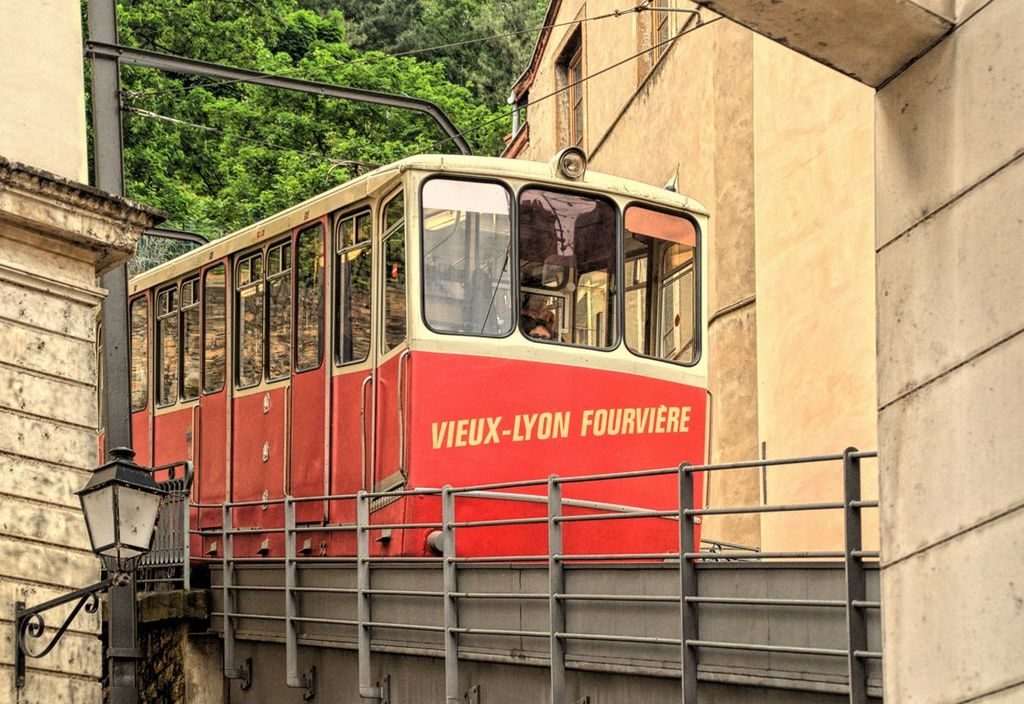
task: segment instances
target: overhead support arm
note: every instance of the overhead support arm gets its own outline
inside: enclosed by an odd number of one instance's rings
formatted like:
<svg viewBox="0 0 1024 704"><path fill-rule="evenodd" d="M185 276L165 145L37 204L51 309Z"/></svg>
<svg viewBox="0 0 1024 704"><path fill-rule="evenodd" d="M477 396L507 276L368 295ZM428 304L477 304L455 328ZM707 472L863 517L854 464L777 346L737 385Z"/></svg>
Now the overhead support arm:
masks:
<svg viewBox="0 0 1024 704"><path fill-rule="evenodd" d="M421 112L431 117L448 137L454 142L462 154L472 154L471 149L461 133L440 107L426 100L355 88L341 87L330 84L269 74L251 70L238 68L109 43L90 41L85 46L85 54L91 58L114 59L121 63L152 68L167 72L198 75L295 91L310 94L369 103Z"/></svg>
<svg viewBox="0 0 1024 704"><path fill-rule="evenodd" d="M152 228L145 231L144 235L149 236L188 242L203 246L209 242L206 238L199 234L187 231L167 228Z"/></svg>

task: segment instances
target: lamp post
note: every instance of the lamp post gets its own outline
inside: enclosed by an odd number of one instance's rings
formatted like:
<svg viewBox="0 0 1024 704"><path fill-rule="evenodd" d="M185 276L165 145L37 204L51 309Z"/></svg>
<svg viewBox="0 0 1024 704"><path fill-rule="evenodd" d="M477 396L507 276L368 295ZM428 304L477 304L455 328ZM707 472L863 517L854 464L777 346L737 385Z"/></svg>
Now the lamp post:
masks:
<svg viewBox="0 0 1024 704"><path fill-rule="evenodd" d="M111 641L108 653L111 661L111 701L117 704L139 701L134 675L136 653L133 569L136 561L149 551L161 502L164 492L154 480L151 471L134 463L132 450L125 448L111 449L112 460L96 469L87 484L77 493L81 502L93 551L104 560L111 575L108 579L29 608L21 600L15 604L15 681L18 688L25 686L25 659L43 657L52 650L81 610L94 614L98 607L98 594L109 589L113 599L126 593L130 599L130 608L111 608ZM78 601L51 640L39 650L29 648L31 640L42 638L45 632L44 611Z"/></svg>

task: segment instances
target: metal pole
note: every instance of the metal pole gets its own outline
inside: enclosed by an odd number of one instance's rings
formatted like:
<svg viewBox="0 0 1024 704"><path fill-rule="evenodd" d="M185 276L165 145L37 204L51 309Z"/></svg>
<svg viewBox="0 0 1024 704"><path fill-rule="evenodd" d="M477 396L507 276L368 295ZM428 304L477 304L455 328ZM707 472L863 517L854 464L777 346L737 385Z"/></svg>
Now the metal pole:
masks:
<svg viewBox="0 0 1024 704"><path fill-rule="evenodd" d="M853 603L866 601L866 578L861 558L855 554L862 550L862 532L861 509L853 503L861 500L860 458L853 455L858 451L854 448L848 448L844 453L843 467L844 471L845 565L847 614L849 697L851 704L867 704L866 669L864 661L858 656L858 652L867 651L867 625L864 609Z"/></svg>
<svg viewBox="0 0 1024 704"><path fill-rule="evenodd" d="M297 593L295 592L297 572L295 542L295 529L296 525L295 504L291 497L286 496L284 505L285 519L285 529L284 533L285 547L285 615L286 665L286 683L288 687L304 687L305 683L300 678L298 668L298 640L297 623L294 619L298 616L297 609Z"/></svg>
<svg viewBox="0 0 1024 704"><path fill-rule="evenodd" d="M550 704L565 704L565 642L559 637L566 629L565 604L558 596L564 593L563 532L562 524L557 520L562 514L561 485L553 475L548 481L548 549L550 637Z"/></svg>
<svg viewBox="0 0 1024 704"><path fill-rule="evenodd" d="M457 590L457 565L454 559L457 555L455 537L455 497L450 486L445 486L442 491L442 530L444 594L445 646L445 687L447 704L464 704L464 700L459 695L458 635L454 630L458 625L458 604L452 593Z"/></svg>
<svg viewBox="0 0 1024 704"><path fill-rule="evenodd" d="M106 447L132 447L129 381L127 301L127 267L121 265L103 276L101 285L109 291L102 308L103 355ZM119 68L117 59L95 57L92 62L92 86L95 171L95 186L114 195L123 195L122 131L119 96ZM110 595L109 640L108 649L111 704L135 704L139 699L136 680L137 638L135 586L133 581L127 585L111 587ZM90 39L117 44L116 0L88 0L88 25Z"/></svg>
<svg viewBox="0 0 1024 704"><path fill-rule="evenodd" d="M688 552L699 549L695 546L694 516L686 512L693 507L694 484L692 468L687 462L679 466L679 492L680 610L681 668L682 704L697 704L697 648L687 643L698 639L697 603L688 601L687 597L698 596L698 590L695 560L686 556Z"/></svg>

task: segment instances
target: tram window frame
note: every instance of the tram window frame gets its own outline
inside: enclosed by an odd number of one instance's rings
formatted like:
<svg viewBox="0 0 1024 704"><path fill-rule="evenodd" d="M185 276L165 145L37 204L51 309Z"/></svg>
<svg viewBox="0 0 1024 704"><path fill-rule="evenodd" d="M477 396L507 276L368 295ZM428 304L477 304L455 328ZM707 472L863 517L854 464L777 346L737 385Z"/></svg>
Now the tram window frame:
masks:
<svg viewBox="0 0 1024 704"><path fill-rule="evenodd" d="M201 303L202 307L201 337L202 343L201 385L203 394L215 394L221 392L225 386L227 374L228 313L227 308L227 267L223 261L205 269L202 275ZM211 342L216 339L210 335L210 313L211 297L208 293L212 287L210 283L211 276L218 268L221 272L222 280L220 285L222 289L220 326L221 330L221 343L218 350ZM210 367L219 367L219 383L215 385L209 383L212 376ZM217 351L221 352L219 365L215 361ZM211 365L211 356L215 357Z"/></svg>
<svg viewBox="0 0 1024 704"><path fill-rule="evenodd" d="M374 222L373 211L369 207L361 206L355 209L344 212L335 217L332 229L334 240L334 308L333 312L334 328L334 362L338 367L364 363L369 359L373 343L372 329L373 325L373 232ZM349 288L343 285L341 268L343 263L353 261L364 255L369 263L368 289L366 293L366 300L369 305L366 313L366 338L362 342L362 356L345 359L344 350L349 320L342 317L348 308L342 298L349 293ZM344 227L347 222L352 222L351 240L345 236ZM360 227L361 222L368 225L365 231Z"/></svg>
<svg viewBox="0 0 1024 704"><path fill-rule="evenodd" d="M146 410L149 406L149 397L150 327L149 295L143 294L132 299L129 304L129 328L131 333L129 351L129 374L131 410L134 413ZM137 345L139 338L136 334L136 311L140 307L142 312L142 343Z"/></svg>
<svg viewBox="0 0 1024 704"><path fill-rule="evenodd" d="M508 183L499 179L478 178L460 175L436 174L424 179L419 188L419 232L421 257L418 263L420 267L420 291L422 320L425 326L436 334L495 339L504 339L514 334L518 325L518 297L515 281L518 277L518 269L516 265L518 254L517 246L518 220L517 195ZM428 184L439 180L500 186L508 197L508 246L505 263L493 290L495 299L501 290L501 275L508 275L508 293L511 298L509 305L509 319L507 331L499 333L469 332L439 329L431 323L427 308L428 299L427 292L428 275L426 267L427 254L425 201L424 190Z"/></svg>
<svg viewBox="0 0 1024 704"><path fill-rule="evenodd" d="M695 367L701 362L703 354L703 340L701 321L703 300L702 289L703 285L702 270L703 244L703 232L697 219L687 212L664 207L653 203L633 200L623 205L620 231L622 240L621 255L624 275L627 267L625 241L627 236L626 223L626 214L631 207L638 207L686 220L693 226L695 241L692 260L693 281L693 358L688 361L679 361L634 349L627 339L625 318L627 306L625 299L627 288L625 276L622 281L623 301L620 310L620 316L622 320L622 343L627 350L635 356L685 367ZM659 292L657 307L645 313L652 320L658 320L662 315L662 300ZM649 323L645 323L645 336L661 335L660 327L656 329ZM660 255L663 259L669 251L667 247ZM655 343L652 336L651 341L645 341L644 346ZM649 282L651 275L649 265L647 275ZM650 305L649 301L644 305Z"/></svg>
<svg viewBox="0 0 1024 704"><path fill-rule="evenodd" d="M156 340L156 362L155 366L156 376L155 392L157 409L175 405L179 400L181 345L181 323L179 313L179 284L176 282L170 285L157 289L156 296L155 336ZM174 343L174 357L167 369L173 371L174 377L166 387L165 395L165 377L166 351L164 347L165 328L171 321L174 325L173 337Z"/></svg>
<svg viewBox="0 0 1024 704"><path fill-rule="evenodd" d="M264 305L265 332L264 337L264 373L266 382L283 381L291 376L293 357L292 339L293 335L293 261L292 242L290 238L269 244L266 250L264 289L265 300ZM287 314L287 330L282 333L274 328L274 307L278 307ZM286 279L280 290L284 291L287 298L285 302L274 301L272 285L282 280ZM278 342L285 341L288 351L276 358L273 354L272 346L276 332Z"/></svg>
<svg viewBox="0 0 1024 704"><path fill-rule="evenodd" d="M202 339L201 334L201 315L199 283L199 275L184 278L180 283L179 294L180 334L179 353L180 362L179 381L179 400L183 402L193 401L199 398L201 391ZM194 394L186 394L186 367L188 352L186 322L188 317L194 317L196 349L193 351L195 355L195 368L196 384ZM190 292L190 302L186 302L186 289Z"/></svg>
<svg viewBox="0 0 1024 704"><path fill-rule="evenodd" d="M622 315L622 266L623 254L621 237L624 209L612 198L604 194L580 189L563 188L549 183L529 182L522 185L516 193L515 210L516 214L515 239L516 253L515 268L516 278L515 287L518 310L516 327L522 336L531 342L591 350L597 352L614 352L623 342ZM614 221L612 244L615 252L609 272L613 278L608 285L605 325L612 327L613 337L607 346L593 346L559 339L564 326L571 336L575 335L575 317L577 301L573 297L580 278L573 282L569 281L570 272L567 268L560 276L557 284L532 286L523 286L522 255L522 195L532 190L541 190L549 192L592 199L611 207ZM524 295L538 296L556 299L560 305L559 326L551 339L531 337L522 328ZM573 316L572 320L568 321L570 308ZM572 287L569 291L563 290L571 283Z"/></svg>
<svg viewBox="0 0 1024 704"><path fill-rule="evenodd" d="M264 269L264 248L259 248L238 255L234 263L233 299L234 299L235 324L233 329L235 370L234 376L235 388L240 390L257 387L263 382L265 362L266 332L266 311ZM243 373L245 368L243 364L245 354L243 328L246 322L241 314L241 302L243 294L247 289L259 289L254 298L259 299L260 307L259 324L251 328L260 332L260 340L255 349L259 350L260 357L255 366L259 371L250 383L248 376L243 382ZM253 276L253 262L259 263L258 279ZM246 273L243 277L243 268L248 265Z"/></svg>
<svg viewBox="0 0 1024 704"><path fill-rule="evenodd" d="M292 259L294 286L294 295L292 315L292 354L295 373L301 373L318 369L322 366L324 345L325 319L327 229L322 219L301 229L295 236ZM315 307L311 308L303 303L303 252L301 244L305 236L309 236L319 230L319 248L316 252L316 262L313 267L319 272L314 279L314 285L305 289L316 288L318 294L315 299ZM307 310L314 310L319 314L316 326L316 350L315 359L303 364L304 355L302 342L308 342L308 337L299 334L303 327L300 314Z"/></svg>
<svg viewBox="0 0 1024 704"><path fill-rule="evenodd" d="M405 189L399 188L383 200L378 215L381 223L380 248L380 257L383 262L379 272L382 279L380 289L381 302L379 319L381 324L380 338L381 354L386 355L408 342L409 331L408 288L408 234ZM403 259L401 274L401 296L403 300L402 335L391 345L388 328L390 311L388 305L389 282L395 277L389 276L388 255L388 242L400 235L402 239ZM389 225L391 206L401 201L402 218Z"/></svg>

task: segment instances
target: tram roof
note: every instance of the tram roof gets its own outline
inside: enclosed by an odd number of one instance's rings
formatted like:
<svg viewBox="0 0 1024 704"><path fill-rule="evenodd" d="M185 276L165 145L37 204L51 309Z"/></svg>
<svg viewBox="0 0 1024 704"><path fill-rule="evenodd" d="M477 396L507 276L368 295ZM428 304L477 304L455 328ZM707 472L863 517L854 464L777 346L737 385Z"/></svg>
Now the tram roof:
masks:
<svg viewBox="0 0 1024 704"><path fill-rule="evenodd" d="M701 204L683 195L644 183L590 170L581 179L573 180L558 176L550 163L490 157L459 155L427 155L413 156L385 165L222 237L134 277L129 284L129 293L133 294L199 268L204 264L300 225L310 220L305 215L310 205L322 203L326 211L332 211L372 195L407 171L418 171L486 176L514 179L568 187L588 189L646 201L703 215L709 214Z"/></svg>

